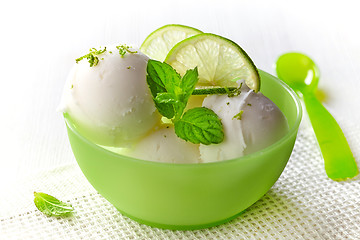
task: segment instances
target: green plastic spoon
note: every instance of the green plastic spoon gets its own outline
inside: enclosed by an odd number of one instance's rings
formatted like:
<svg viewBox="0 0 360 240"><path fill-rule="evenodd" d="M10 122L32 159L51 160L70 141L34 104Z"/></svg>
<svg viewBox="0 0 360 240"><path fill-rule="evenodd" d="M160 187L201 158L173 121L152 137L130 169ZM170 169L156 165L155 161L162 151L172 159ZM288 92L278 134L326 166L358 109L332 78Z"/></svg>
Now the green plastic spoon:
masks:
<svg viewBox="0 0 360 240"><path fill-rule="evenodd" d="M325 170L329 178L336 180L341 180L354 177L359 173L355 160L345 137L337 122L316 97L315 92L319 79L319 70L313 61L306 55L299 53L287 53L280 56L276 63L276 70L278 77L295 90L302 93L305 105L319 145L325 162Z"/></svg>

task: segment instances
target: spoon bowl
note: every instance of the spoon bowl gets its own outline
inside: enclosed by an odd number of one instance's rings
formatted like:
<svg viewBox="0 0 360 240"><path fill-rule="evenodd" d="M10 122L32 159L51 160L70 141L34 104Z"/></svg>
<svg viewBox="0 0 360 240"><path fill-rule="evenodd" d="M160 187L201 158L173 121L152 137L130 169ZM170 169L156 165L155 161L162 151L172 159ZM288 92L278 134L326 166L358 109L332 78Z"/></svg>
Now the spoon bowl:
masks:
<svg viewBox="0 0 360 240"><path fill-rule="evenodd" d="M276 64L276 71L279 78L285 82L295 90L302 92L313 92L316 90L318 83L320 74L318 68L311 58L303 54L299 53L288 53L279 57Z"/></svg>

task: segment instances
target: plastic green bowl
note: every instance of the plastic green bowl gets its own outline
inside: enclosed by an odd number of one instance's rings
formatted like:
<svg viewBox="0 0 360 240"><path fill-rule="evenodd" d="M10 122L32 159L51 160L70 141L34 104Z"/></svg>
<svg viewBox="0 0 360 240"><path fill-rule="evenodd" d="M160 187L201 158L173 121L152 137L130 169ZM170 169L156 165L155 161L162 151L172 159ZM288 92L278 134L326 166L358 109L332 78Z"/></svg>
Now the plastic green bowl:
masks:
<svg viewBox="0 0 360 240"><path fill-rule="evenodd" d="M224 223L234 218L264 195L278 179L287 163L293 148L301 119L302 112L300 102L297 96L286 84L266 72L260 71L261 79L261 92L268 97L280 108L287 118L290 130L284 137L272 145L258 152L231 160L212 163L192 164L178 164L154 162L136 159L111 152L91 142L82 136L72 124L70 119L65 116L69 138L73 152L82 171L94 188L123 214L141 223L156 227L170 229L200 229Z"/></svg>

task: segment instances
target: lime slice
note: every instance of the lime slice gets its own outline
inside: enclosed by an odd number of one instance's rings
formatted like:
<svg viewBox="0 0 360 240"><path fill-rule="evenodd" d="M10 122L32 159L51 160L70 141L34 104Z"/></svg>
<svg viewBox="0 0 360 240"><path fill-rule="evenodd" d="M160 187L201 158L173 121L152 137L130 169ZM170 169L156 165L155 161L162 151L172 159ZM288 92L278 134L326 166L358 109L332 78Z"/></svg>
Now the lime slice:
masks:
<svg viewBox="0 0 360 240"><path fill-rule="evenodd" d="M180 25L170 24L172 25L166 25L156 30L149 35L142 44L140 48L141 51L152 59L160 61L164 61L170 49L179 42L189 37L202 33L200 30L191 27Z"/></svg>
<svg viewBox="0 0 360 240"><path fill-rule="evenodd" d="M191 69L197 66L199 73L199 85L227 86L228 87L236 86L236 81L242 79L243 79L248 87L256 92L260 90L260 78L256 67L250 58L242 48L232 41L223 37L214 34L204 33L186 39L180 42L173 47L168 54L165 61L177 70L179 74L184 75L187 69Z"/></svg>

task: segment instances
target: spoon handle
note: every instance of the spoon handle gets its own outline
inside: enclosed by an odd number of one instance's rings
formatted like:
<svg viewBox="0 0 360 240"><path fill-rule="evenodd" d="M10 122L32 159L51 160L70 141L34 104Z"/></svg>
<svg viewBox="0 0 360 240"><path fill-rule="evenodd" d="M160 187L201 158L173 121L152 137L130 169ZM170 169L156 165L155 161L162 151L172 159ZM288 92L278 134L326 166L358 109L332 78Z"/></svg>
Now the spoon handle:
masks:
<svg viewBox="0 0 360 240"><path fill-rule="evenodd" d="M325 162L325 171L330 179L337 180L355 177L359 172L355 160L345 137L339 125L333 117L325 108L313 93L306 93L304 96L304 102L319 145Z"/></svg>

